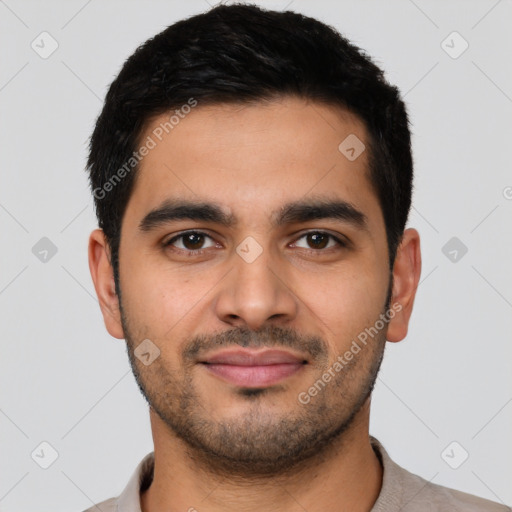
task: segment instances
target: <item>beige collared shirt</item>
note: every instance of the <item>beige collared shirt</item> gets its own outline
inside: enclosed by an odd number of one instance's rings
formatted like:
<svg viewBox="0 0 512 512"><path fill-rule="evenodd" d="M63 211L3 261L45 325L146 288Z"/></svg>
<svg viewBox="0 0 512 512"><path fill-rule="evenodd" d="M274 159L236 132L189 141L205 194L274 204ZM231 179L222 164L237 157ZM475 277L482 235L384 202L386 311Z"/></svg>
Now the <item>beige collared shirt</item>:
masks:
<svg viewBox="0 0 512 512"><path fill-rule="evenodd" d="M370 436L372 447L383 465L383 483L377 500L370 512L512 512L512 508L465 493L434 484L418 476L411 473L392 461L384 448L376 438ZM122 493L116 498L111 498L88 509L83 512L141 512L140 501L140 493L148 488L152 481L154 462L154 452L150 452L140 463Z"/></svg>

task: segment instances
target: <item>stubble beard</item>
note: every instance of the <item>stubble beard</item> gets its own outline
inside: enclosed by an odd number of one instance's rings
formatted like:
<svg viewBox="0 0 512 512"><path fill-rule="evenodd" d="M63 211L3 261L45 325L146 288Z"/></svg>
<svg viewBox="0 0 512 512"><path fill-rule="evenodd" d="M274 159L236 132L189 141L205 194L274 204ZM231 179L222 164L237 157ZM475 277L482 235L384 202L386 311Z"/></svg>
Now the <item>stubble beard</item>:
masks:
<svg viewBox="0 0 512 512"><path fill-rule="evenodd" d="M383 358L386 331L380 332L307 404L301 404L298 399L293 413L277 415L265 411L266 395L277 391L268 388L261 390L238 389L236 394L250 404L249 410L239 417L228 419L214 420L194 383L194 366L184 363L179 372L167 370L161 356L149 366L145 366L133 355L137 344L127 317L121 308L121 315L130 363L139 388L148 403L169 430L170 435L182 441L192 461L203 470L218 476L257 479L275 477L300 471L326 456L334 445L342 446L343 434L349 429L360 410L372 393ZM233 346L234 340L240 346L286 346L305 349L315 354L315 377L294 395L306 390L333 364L329 359L325 342L318 337L300 337L293 331L270 325L257 332L239 328L211 337L196 338L185 343L189 354L201 346Z"/></svg>

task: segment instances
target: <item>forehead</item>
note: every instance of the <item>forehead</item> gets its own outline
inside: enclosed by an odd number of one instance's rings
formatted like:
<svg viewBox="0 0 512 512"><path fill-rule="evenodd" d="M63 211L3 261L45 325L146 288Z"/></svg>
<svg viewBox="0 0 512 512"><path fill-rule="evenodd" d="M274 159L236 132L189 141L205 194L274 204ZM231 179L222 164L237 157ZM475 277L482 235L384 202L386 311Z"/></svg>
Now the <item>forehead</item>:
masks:
<svg viewBox="0 0 512 512"><path fill-rule="evenodd" d="M247 215L247 219L255 222L259 215L266 214L270 222L272 213L282 204L310 196L321 196L342 199L365 211L368 217L380 215L380 209L368 176L368 136L364 125L357 116L340 108L294 98L286 98L276 101L247 105L226 104L210 106L197 106L160 115L149 122L139 141L151 148L139 163L136 181L127 210L136 210L141 217L150 209L170 198L216 201L228 215Z"/></svg>

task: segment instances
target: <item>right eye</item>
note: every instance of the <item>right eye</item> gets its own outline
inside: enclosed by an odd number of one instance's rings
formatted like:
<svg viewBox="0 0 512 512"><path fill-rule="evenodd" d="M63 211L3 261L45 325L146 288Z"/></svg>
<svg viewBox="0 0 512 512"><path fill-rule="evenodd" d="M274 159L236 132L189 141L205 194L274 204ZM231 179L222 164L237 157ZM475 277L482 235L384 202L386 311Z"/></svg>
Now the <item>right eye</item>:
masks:
<svg viewBox="0 0 512 512"><path fill-rule="evenodd" d="M200 254L203 250L211 247L215 247L215 243L209 235L199 231L187 231L173 237L164 244L167 247L175 248L182 251L192 254ZM204 246L206 238L211 241L210 245Z"/></svg>

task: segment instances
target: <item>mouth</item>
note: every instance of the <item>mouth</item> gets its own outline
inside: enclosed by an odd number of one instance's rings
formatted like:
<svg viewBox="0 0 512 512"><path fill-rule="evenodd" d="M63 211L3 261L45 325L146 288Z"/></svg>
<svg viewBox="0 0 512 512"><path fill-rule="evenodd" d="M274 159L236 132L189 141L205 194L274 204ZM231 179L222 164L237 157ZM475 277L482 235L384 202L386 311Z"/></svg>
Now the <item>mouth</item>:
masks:
<svg viewBox="0 0 512 512"><path fill-rule="evenodd" d="M277 350L250 351L237 349L237 350L222 351L206 358L200 362L208 371L225 381L240 387L251 388L259 388L276 384L301 371L308 362L305 358L287 351Z"/></svg>

